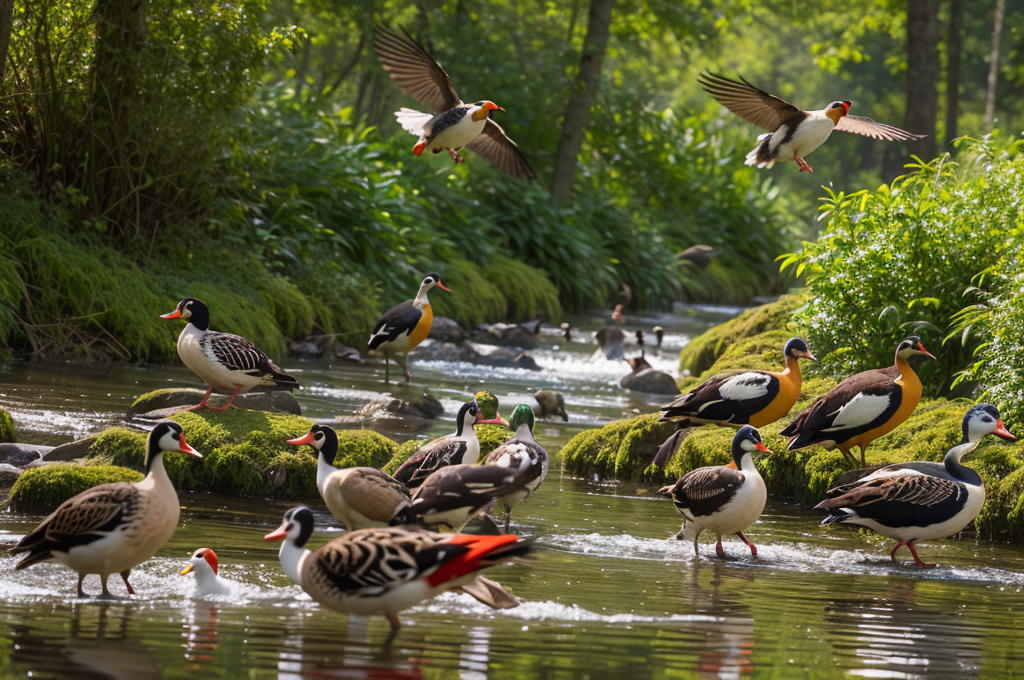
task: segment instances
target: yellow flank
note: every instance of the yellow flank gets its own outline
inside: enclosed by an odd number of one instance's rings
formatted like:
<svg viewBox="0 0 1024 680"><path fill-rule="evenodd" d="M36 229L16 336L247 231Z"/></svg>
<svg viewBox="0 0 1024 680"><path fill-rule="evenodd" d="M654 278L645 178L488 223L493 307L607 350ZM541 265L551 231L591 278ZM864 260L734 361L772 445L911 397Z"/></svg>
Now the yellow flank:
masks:
<svg viewBox="0 0 1024 680"><path fill-rule="evenodd" d="M431 306L428 302L421 310L422 314L418 322L409 337L407 352L420 344L428 336L432 323L432 311Z"/></svg>
<svg viewBox="0 0 1024 680"><path fill-rule="evenodd" d="M799 397L802 385L802 376L798 358L786 357L786 368L780 372L768 372L779 381L779 391L775 398L762 410L752 415L749 419L749 424L755 427L760 428L772 423L788 414Z"/></svg>
<svg viewBox="0 0 1024 680"><path fill-rule="evenodd" d="M841 450L848 451L854 446L864 447L871 442L892 431L906 420L911 414L919 403L922 393L922 385L918 377L907 361L897 358L897 365L900 370L901 375L895 382L902 386L902 395L901 402L896 412L890 419L879 426L843 442L836 444Z"/></svg>

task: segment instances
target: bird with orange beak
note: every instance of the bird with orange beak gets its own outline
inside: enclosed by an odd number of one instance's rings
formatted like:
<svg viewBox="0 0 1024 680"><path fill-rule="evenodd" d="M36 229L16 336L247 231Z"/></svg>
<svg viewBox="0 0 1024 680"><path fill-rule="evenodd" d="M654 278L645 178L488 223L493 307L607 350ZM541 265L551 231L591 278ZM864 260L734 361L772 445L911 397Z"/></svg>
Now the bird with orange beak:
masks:
<svg viewBox="0 0 1024 680"><path fill-rule="evenodd" d="M835 129L886 141L915 140L925 137L860 116L849 115L851 101L834 101L821 110L805 111L752 85L741 77L739 81L705 72L698 80L704 90L733 113L745 120L769 131L758 137L758 145L745 157L745 163L760 168L771 168L777 160L794 160L801 171L814 172L804 158L826 141Z"/></svg>

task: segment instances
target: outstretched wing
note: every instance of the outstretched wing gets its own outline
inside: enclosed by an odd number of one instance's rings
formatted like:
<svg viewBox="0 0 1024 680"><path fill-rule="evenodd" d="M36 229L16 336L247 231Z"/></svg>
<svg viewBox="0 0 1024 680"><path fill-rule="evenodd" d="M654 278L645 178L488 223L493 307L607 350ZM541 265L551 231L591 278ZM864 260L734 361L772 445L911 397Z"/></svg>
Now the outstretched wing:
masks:
<svg viewBox="0 0 1024 680"><path fill-rule="evenodd" d="M880 140L893 141L901 140L905 141L921 139L927 136L911 133L887 124L879 123L869 118L851 115L847 115L840 119L834 129L865 136Z"/></svg>
<svg viewBox="0 0 1024 680"><path fill-rule="evenodd" d="M377 24L373 32L374 38L373 47L382 65L402 90L437 113L448 110L462 103L455 91L447 74L435 60L403 29L404 37Z"/></svg>
<svg viewBox="0 0 1024 680"><path fill-rule="evenodd" d="M791 104L754 86L741 77L739 82L707 71L697 78L702 87L714 98L733 113L745 120L774 133L784 123L796 116L805 116L805 112Z"/></svg>
<svg viewBox="0 0 1024 680"><path fill-rule="evenodd" d="M488 118L482 133L469 143L465 147L484 158L501 171L514 177L524 179L534 179L536 174L516 144L506 135L501 127L494 121Z"/></svg>

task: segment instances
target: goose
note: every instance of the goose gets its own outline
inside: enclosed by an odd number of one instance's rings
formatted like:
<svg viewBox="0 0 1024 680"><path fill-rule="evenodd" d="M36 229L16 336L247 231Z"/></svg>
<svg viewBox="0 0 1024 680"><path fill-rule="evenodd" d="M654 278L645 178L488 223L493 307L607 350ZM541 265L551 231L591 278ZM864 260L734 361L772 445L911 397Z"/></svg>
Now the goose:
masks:
<svg viewBox="0 0 1024 680"><path fill-rule="evenodd" d="M180 573L184 576L193 572L195 579L195 597L202 597L212 595L231 595L235 590L235 584L218 576L218 557L212 549L206 548L200 548L193 553L188 564Z"/></svg>
<svg viewBox="0 0 1024 680"><path fill-rule="evenodd" d="M309 508L301 506L287 511L280 526L263 538L268 541L282 540L279 558L286 575L322 606L341 613L384 616L389 622L394 635L400 627L399 612L449 590L459 590L494 608L508 608L519 605L514 596L498 584L478 575L479 570L525 555L531 544L513 535L481 536L462 534L440 534L398 527L367 529L348 532L312 552L304 548L314 530L314 516Z"/></svg>
<svg viewBox="0 0 1024 680"><path fill-rule="evenodd" d="M121 574L131 594L135 594L127 579L131 569L152 557L173 536L180 514L178 497L163 465L163 452L178 451L201 458L201 454L188 445L180 425L169 419L157 423L148 435L145 460L146 475L141 481L133 483L122 482L103 484L82 492L64 502L11 550L12 554L27 554L15 567L18 571L43 562L52 561L65 565L78 573L77 596L87 597L82 587L86 574L99 574L102 584L101 598L113 598L106 585L109 574Z"/></svg>
<svg viewBox="0 0 1024 680"><path fill-rule="evenodd" d="M436 286L441 290L451 292L443 283L440 275L436 273L428 273L423 279L415 298L391 308L380 317L372 330L368 345L369 350L381 350L385 356L385 382L389 383L389 365L392 353L401 355L402 359L394 358L401 365L405 373L407 382L413 379L407 367L408 353L426 339L432 325L433 315L428 296L429 291Z"/></svg>
<svg viewBox="0 0 1024 680"><path fill-rule="evenodd" d="M922 461L892 464L878 468L859 480L832 488L826 494L828 498L814 507L830 511L822 525L840 523L864 526L897 541L890 554L892 561L897 562L896 554L900 547L907 546L918 567L931 568L937 565L924 563L918 555L915 545L917 541L938 540L957 533L973 521L982 509L985 499L984 483L978 473L961 464L961 458L976 449L985 436L992 434L1006 440L1017 439L1003 424L997 408L984 402L969 409L962 422L962 441L947 452L942 463Z"/></svg>

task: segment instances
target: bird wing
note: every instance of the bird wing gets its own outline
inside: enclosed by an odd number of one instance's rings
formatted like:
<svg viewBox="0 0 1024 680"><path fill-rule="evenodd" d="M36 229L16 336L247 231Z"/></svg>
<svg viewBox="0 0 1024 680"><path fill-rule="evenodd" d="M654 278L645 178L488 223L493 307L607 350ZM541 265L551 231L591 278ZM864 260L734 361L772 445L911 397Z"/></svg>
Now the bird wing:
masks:
<svg viewBox="0 0 1024 680"><path fill-rule="evenodd" d="M899 374L899 369L895 366L858 373L846 379L803 411L780 434L793 438L789 448L798 448L822 441L831 440L841 442L887 421L899 407L902 397L902 387L895 381Z"/></svg>
<svg viewBox="0 0 1024 680"><path fill-rule="evenodd" d="M896 127L877 122L869 118L851 115L847 115L841 118L835 129L865 136L880 140L892 141L903 140L915 140L923 138L927 135L920 135L908 132Z"/></svg>
<svg viewBox="0 0 1024 680"><path fill-rule="evenodd" d="M472 141L468 143L466 147L487 160L498 169L514 177L531 180L535 178L536 174L516 144L506 135L501 127L493 119L488 118L482 132Z"/></svg>
<svg viewBox="0 0 1024 680"><path fill-rule="evenodd" d="M516 485L516 476L514 471L501 467L489 465L453 465L441 469L430 475L416 491L412 501L412 509L418 515L422 516L428 513L444 512L464 508L481 509L514 490Z"/></svg>
<svg viewBox="0 0 1024 680"><path fill-rule="evenodd" d="M745 120L774 133L785 122L796 116L806 115L804 111L789 103L754 86L740 76L741 82L705 71L697 80L704 90L733 113Z"/></svg>
<svg viewBox="0 0 1024 680"><path fill-rule="evenodd" d="M464 440L447 437L441 437L430 442L416 452L399 467L395 472L394 478L411 489L418 488L433 472L461 461L468 445Z"/></svg>
<svg viewBox="0 0 1024 680"><path fill-rule="evenodd" d="M52 550L66 551L76 546L85 545L105 537L126 519L134 514L138 501L138 490L133 484L126 482L100 485L68 499L13 548L12 553L31 552L35 553Z"/></svg>
<svg viewBox="0 0 1024 680"><path fill-rule="evenodd" d="M951 480L920 473L908 473L881 477L849 485L845 493L827 499L817 505L816 509L849 508L855 510L859 516L884 518L890 520L906 517L910 525L917 525L921 520L909 518L922 509L938 509L945 506L962 504L967 494L966 487L961 483Z"/></svg>
<svg viewBox="0 0 1024 680"><path fill-rule="evenodd" d="M217 361L230 370L235 371L242 371L252 375L260 375L267 372L267 368L277 369L266 354L247 339L235 334L216 332L207 332L202 341Z"/></svg>
<svg viewBox="0 0 1024 680"><path fill-rule="evenodd" d="M389 309L378 321L373 328L368 344L369 349L375 349L385 342L393 341L403 333L408 334L416 327L422 315L422 311L414 306L414 301L410 300Z"/></svg>
<svg viewBox="0 0 1024 680"><path fill-rule="evenodd" d="M373 47L383 67L402 90L420 102L428 106L436 113L448 110L462 103L455 91L447 74L435 60L403 29L404 37L378 24L373 31Z"/></svg>
<svg viewBox="0 0 1024 680"><path fill-rule="evenodd" d="M720 374L712 377L689 392L677 398L669 405L663 408L665 419L684 417L696 420L737 424L747 424L751 415L760 412L772 402L779 392L779 380L766 371L747 371L739 374Z"/></svg>
<svg viewBox="0 0 1024 680"><path fill-rule="evenodd" d="M405 485L386 473L374 468L360 467L339 471L346 473L339 489L341 494L348 498L359 499L358 512L374 522L387 523L404 507L410 503L410 495Z"/></svg>
<svg viewBox="0 0 1024 680"><path fill-rule="evenodd" d="M672 487L665 487L661 491L672 496L674 504L681 510L686 509L693 517L711 515L718 510L730 500L745 480L744 472L724 466L713 466L696 469L683 476Z"/></svg>

